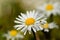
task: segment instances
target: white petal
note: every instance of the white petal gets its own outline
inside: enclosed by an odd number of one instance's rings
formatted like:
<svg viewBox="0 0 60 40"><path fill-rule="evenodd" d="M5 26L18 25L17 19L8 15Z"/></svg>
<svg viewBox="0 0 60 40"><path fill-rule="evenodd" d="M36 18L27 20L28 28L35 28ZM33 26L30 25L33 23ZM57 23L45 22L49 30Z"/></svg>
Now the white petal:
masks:
<svg viewBox="0 0 60 40"><path fill-rule="evenodd" d="M23 27L25 25L16 25L14 26L15 28L19 27Z"/></svg>
<svg viewBox="0 0 60 40"><path fill-rule="evenodd" d="M17 17L16 19L20 21L19 17L18 19Z"/></svg>
<svg viewBox="0 0 60 40"><path fill-rule="evenodd" d="M31 35L31 28L34 26L32 25L28 26L29 35L30 33Z"/></svg>
<svg viewBox="0 0 60 40"><path fill-rule="evenodd" d="M7 36L7 40L10 40L12 38L9 36Z"/></svg>
<svg viewBox="0 0 60 40"><path fill-rule="evenodd" d="M36 30L33 26L32 28L35 33L36 31Z"/></svg>
<svg viewBox="0 0 60 40"><path fill-rule="evenodd" d="M43 27L41 26L39 26L40 30L43 30Z"/></svg>
<svg viewBox="0 0 60 40"><path fill-rule="evenodd" d="M23 26L16 29L19 30L25 27Z"/></svg>
<svg viewBox="0 0 60 40"><path fill-rule="evenodd" d="M49 28L51 29L54 28L58 28L58 24L57 26L56 23L53 22L49 24Z"/></svg>
<svg viewBox="0 0 60 40"><path fill-rule="evenodd" d="M39 20L41 21L40 24L44 24L48 22L44 20Z"/></svg>
<svg viewBox="0 0 60 40"><path fill-rule="evenodd" d="M35 10L31 11L31 17L33 17L34 19L36 12L35 14Z"/></svg>
<svg viewBox="0 0 60 40"><path fill-rule="evenodd" d="M29 34L31 34L31 26L28 27Z"/></svg>
<svg viewBox="0 0 60 40"><path fill-rule="evenodd" d="M47 13L45 13L48 18L52 13L51 11L47 11Z"/></svg>
<svg viewBox="0 0 60 40"><path fill-rule="evenodd" d="M35 14L35 10L33 10L33 16Z"/></svg>
<svg viewBox="0 0 60 40"><path fill-rule="evenodd" d="M36 12L34 16L35 20L38 14L38 12Z"/></svg>
<svg viewBox="0 0 60 40"><path fill-rule="evenodd" d="M27 11L27 17L29 18L30 17L30 13Z"/></svg>
<svg viewBox="0 0 60 40"><path fill-rule="evenodd" d="M22 35L20 35L20 38L24 38L24 36Z"/></svg>
<svg viewBox="0 0 60 40"><path fill-rule="evenodd" d="M22 13L21 12L21 16L25 19L28 17Z"/></svg>
<svg viewBox="0 0 60 40"><path fill-rule="evenodd" d="M31 31L29 31L29 34L31 34Z"/></svg>
<svg viewBox="0 0 60 40"><path fill-rule="evenodd" d="M37 18L36 20L38 20L42 18L43 17L45 16L43 14L42 16Z"/></svg>
<svg viewBox="0 0 60 40"><path fill-rule="evenodd" d="M23 22L25 19L19 15L18 16Z"/></svg>
<svg viewBox="0 0 60 40"><path fill-rule="evenodd" d="M41 20L47 22L45 20L48 18L44 18Z"/></svg>
<svg viewBox="0 0 60 40"><path fill-rule="evenodd" d="M27 26L26 26L20 31L23 32L26 30L27 30Z"/></svg>
<svg viewBox="0 0 60 40"><path fill-rule="evenodd" d="M24 27L24 25L17 25L13 26L18 29L16 30L18 30Z"/></svg>
<svg viewBox="0 0 60 40"><path fill-rule="evenodd" d="M41 17L38 17L36 20L37 21L38 19L39 21Z"/></svg>
<svg viewBox="0 0 60 40"><path fill-rule="evenodd" d="M18 21L25 22L19 18L16 18Z"/></svg>
<svg viewBox="0 0 60 40"><path fill-rule="evenodd" d="M36 25L34 26L37 31L41 30L40 29L39 26Z"/></svg>
<svg viewBox="0 0 60 40"><path fill-rule="evenodd" d="M3 34L4 37L7 37L9 35L7 34Z"/></svg>
<svg viewBox="0 0 60 40"><path fill-rule="evenodd" d="M33 17L32 13L33 15L32 11L30 11L30 15L28 16Z"/></svg>
<svg viewBox="0 0 60 40"><path fill-rule="evenodd" d="M19 34L15 37L18 39L19 38L24 38L24 36L22 34L18 33Z"/></svg>
<svg viewBox="0 0 60 40"><path fill-rule="evenodd" d="M59 4L57 3L52 4L55 6L53 7L58 7Z"/></svg>
<svg viewBox="0 0 60 40"><path fill-rule="evenodd" d="M13 22L18 23L22 23L22 22L14 20L16 21Z"/></svg>
<svg viewBox="0 0 60 40"><path fill-rule="evenodd" d="M44 29L45 32L49 32L49 30L48 29Z"/></svg>
<svg viewBox="0 0 60 40"><path fill-rule="evenodd" d="M36 21L35 24L40 23L40 21Z"/></svg>
<svg viewBox="0 0 60 40"><path fill-rule="evenodd" d="M26 29L24 33L24 35L26 35L27 29Z"/></svg>

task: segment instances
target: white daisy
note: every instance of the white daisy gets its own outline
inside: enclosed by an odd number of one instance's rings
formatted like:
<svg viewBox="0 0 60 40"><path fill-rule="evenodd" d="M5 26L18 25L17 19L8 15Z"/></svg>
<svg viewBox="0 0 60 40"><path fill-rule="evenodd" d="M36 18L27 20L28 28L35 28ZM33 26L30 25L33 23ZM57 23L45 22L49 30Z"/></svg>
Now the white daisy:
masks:
<svg viewBox="0 0 60 40"><path fill-rule="evenodd" d="M56 14L60 14L60 4L57 2L47 2L49 3L45 3L41 5L38 7L37 6L37 10L42 10L45 14L46 15L49 17L51 14L56 15Z"/></svg>
<svg viewBox="0 0 60 40"><path fill-rule="evenodd" d="M11 40L9 39L13 40L17 39L18 40L19 38L23 38L23 35L18 32L15 30L11 30L10 32L9 30L7 34L3 34L3 36L7 38L7 40Z"/></svg>
<svg viewBox="0 0 60 40"><path fill-rule="evenodd" d="M18 23L18 25L13 26L18 29L16 30L20 30L20 28L23 33L24 31L24 36L28 30L29 34L31 34L31 27L35 33L36 31L41 30L43 29L38 27L41 25L40 24L40 20L41 18L45 19L43 17L45 16L40 15L40 17L38 16L39 14L40 13L36 12L33 10L34 11L31 11L27 12L29 11L25 12L28 14L25 14L21 13L21 17L19 14L18 17L20 18L15 18L17 19L13 22Z"/></svg>
<svg viewBox="0 0 60 40"><path fill-rule="evenodd" d="M48 24L46 21L45 22L41 22L41 25L44 30L44 31L49 32L49 29L58 28L58 24L57 26L56 23L52 22Z"/></svg>

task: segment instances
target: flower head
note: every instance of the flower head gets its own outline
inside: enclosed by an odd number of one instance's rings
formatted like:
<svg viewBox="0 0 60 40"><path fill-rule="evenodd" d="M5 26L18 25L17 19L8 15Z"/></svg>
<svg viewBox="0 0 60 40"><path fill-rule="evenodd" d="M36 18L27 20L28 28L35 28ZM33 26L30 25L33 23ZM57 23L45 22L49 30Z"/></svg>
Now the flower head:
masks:
<svg viewBox="0 0 60 40"><path fill-rule="evenodd" d="M16 30L12 30L8 33L12 36L16 36L17 35L17 31Z"/></svg>
<svg viewBox="0 0 60 40"><path fill-rule="evenodd" d="M51 14L56 15L56 14L60 14L59 10L60 12L60 4L57 2L48 2L50 3L45 3L41 5L39 6L41 7L37 7L37 9L42 10L45 14L46 15L49 17Z"/></svg>
<svg viewBox="0 0 60 40"><path fill-rule="evenodd" d="M41 25L44 30L45 31L49 32L49 29L58 28L58 25L54 22L49 23L45 21L44 23L43 21Z"/></svg>
<svg viewBox="0 0 60 40"><path fill-rule="evenodd" d="M15 30L10 30L12 31L8 31L8 33L3 35L4 36L8 39L6 40L12 39L10 40L14 40L16 37L16 39L23 38L23 35L18 32Z"/></svg>
<svg viewBox="0 0 60 40"><path fill-rule="evenodd" d="M39 16L38 17L39 13L37 11L36 13L33 9L33 11L29 11L25 12L28 14L25 14L21 13L21 17L19 14L18 17L20 18L15 18L17 19L13 22L18 23L18 25L13 26L18 29L16 30L20 30L20 28L23 33L24 31L24 36L28 30L29 34L31 34L31 30L32 28L34 32L39 31L37 30L41 30L41 28L39 28L40 24L40 20L41 18L45 19L42 17L45 17L41 15Z"/></svg>

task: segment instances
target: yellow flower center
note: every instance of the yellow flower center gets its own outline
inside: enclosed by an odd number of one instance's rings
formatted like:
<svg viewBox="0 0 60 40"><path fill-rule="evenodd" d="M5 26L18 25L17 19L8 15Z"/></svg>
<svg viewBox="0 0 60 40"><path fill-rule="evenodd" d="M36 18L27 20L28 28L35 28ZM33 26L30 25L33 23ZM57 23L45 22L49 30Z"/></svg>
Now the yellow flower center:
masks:
<svg viewBox="0 0 60 40"><path fill-rule="evenodd" d="M41 26L44 28L48 28L48 23L45 24Z"/></svg>
<svg viewBox="0 0 60 40"><path fill-rule="evenodd" d="M31 25L35 23L35 19L31 18L27 18L25 22L26 25Z"/></svg>
<svg viewBox="0 0 60 40"><path fill-rule="evenodd" d="M10 33L11 36L16 36L17 35L17 31L15 30L11 30Z"/></svg>
<svg viewBox="0 0 60 40"><path fill-rule="evenodd" d="M46 10L49 11L53 10L54 9L53 5L49 4L46 6Z"/></svg>

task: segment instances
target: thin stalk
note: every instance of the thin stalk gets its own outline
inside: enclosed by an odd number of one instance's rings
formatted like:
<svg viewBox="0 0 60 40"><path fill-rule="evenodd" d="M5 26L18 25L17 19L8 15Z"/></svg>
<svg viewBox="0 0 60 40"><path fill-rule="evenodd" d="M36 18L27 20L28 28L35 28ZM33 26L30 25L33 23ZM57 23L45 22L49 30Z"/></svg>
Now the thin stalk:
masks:
<svg viewBox="0 0 60 40"><path fill-rule="evenodd" d="M50 17L50 22L53 22L53 14L51 14Z"/></svg>
<svg viewBox="0 0 60 40"><path fill-rule="evenodd" d="M36 32L36 40L40 40L39 36Z"/></svg>
<svg viewBox="0 0 60 40"><path fill-rule="evenodd" d="M34 32L32 28L31 29L35 39L33 40L40 40L40 39L37 33Z"/></svg>

